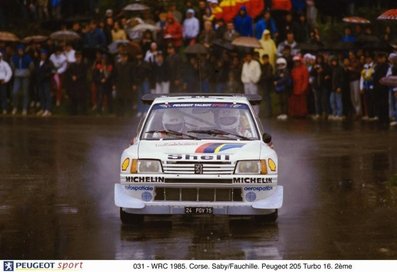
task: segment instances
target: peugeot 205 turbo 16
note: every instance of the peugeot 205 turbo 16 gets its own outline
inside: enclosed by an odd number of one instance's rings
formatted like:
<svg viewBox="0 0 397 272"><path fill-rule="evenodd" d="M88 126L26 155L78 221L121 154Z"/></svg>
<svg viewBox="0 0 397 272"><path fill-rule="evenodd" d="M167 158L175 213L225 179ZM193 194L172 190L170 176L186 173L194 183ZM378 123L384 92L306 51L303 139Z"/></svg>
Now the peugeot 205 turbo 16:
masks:
<svg viewBox="0 0 397 272"><path fill-rule="evenodd" d="M278 209L283 205L283 187L278 184L278 162L277 155L271 144L271 137L265 133L259 120L254 114L251 103L260 102L260 96L250 97L239 95L181 95L175 96L147 96L142 99L152 103L148 112L139 125L137 135L131 146L124 150L121 156L120 171L120 182L115 185L115 203L120 209L120 215L122 223L131 224L142 222L145 215L242 215L253 216L259 220L276 221Z"/></svg>

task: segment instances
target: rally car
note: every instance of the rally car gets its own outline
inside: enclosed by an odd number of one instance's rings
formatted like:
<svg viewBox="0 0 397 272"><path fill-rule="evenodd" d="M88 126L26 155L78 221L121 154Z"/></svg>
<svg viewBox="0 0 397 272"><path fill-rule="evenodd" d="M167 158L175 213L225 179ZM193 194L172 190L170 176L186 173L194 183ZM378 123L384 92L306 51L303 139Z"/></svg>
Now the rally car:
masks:
<svg viewBox="0 0 397 272"><path fill-rule="evenodd" d="M142 99L148 102L152 102L148 112L139 125L136 137L131 145L122 152L120 166L120 182L115 184L115 203L120 209L120 215L122 223L131 224L142 222L145 215L248 215L260 220L276 220L278 210L283 204L283 187L278 184L278 160L269 135L264 132L260 120L255 116L251 103L260 102L260 96L250 97L236 94L212 95L179 94L164 96L147 96Z"/></svg>

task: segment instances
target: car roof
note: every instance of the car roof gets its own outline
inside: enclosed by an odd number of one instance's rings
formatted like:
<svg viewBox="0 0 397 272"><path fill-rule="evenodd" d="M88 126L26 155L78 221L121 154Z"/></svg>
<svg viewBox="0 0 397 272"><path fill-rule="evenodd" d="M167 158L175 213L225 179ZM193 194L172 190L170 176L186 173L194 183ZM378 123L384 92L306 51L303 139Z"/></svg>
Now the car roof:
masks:
<svg viewBox="0 0 397 272"><path fill-rule="evenodd" d="M181 103L198 102L202 103L209 102L239 103L246 104L255 104L255 102L260 102L262 98L258 95L250 96L246 96L243 94L177 94L159 95L150 94L142 96L142 100L146 103L151 103L155 104L162 103Z"/></svg>

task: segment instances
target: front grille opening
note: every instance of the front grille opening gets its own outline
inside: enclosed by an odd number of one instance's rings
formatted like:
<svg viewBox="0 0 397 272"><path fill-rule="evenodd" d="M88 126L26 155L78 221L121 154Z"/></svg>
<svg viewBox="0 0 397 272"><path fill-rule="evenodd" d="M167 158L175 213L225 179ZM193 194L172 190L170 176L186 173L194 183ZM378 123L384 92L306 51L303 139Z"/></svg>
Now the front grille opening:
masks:
<svg viewBox="0 0 397 272"><path fill-rule="evenodd" d="M192 201L221 202L226 201L241 202L243 201L242 194L242 190L239 188L172 188L156 187L155 192L155 201Z"/></svg>

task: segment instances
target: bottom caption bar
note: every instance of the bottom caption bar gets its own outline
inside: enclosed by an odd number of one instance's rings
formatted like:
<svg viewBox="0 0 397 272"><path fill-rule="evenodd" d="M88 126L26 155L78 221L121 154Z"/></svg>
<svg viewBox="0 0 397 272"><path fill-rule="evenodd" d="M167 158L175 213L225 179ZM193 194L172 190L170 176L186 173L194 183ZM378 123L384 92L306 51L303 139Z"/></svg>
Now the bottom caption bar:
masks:
<svg viewBox="0 0 397 272"><path fill-rule="evenodd" d="M397 261L358 261L354 260L348 261L292 261L213 261L171 261L167 260L163 261L101 261L79 260L72 261L52 260L38 261L40 260L3 260L2 263L3 272L26 271L33 271L37 272L42 271L80 271L84 272L111 271L123 272L140 271L144 272L161 271L167 272L184 271L232 272L237 271L244 271L248 272L259 271L279 272L290 271L327 271L350 272L372 272L376 271L389 272L393 272L397 271Z"/></svg>

